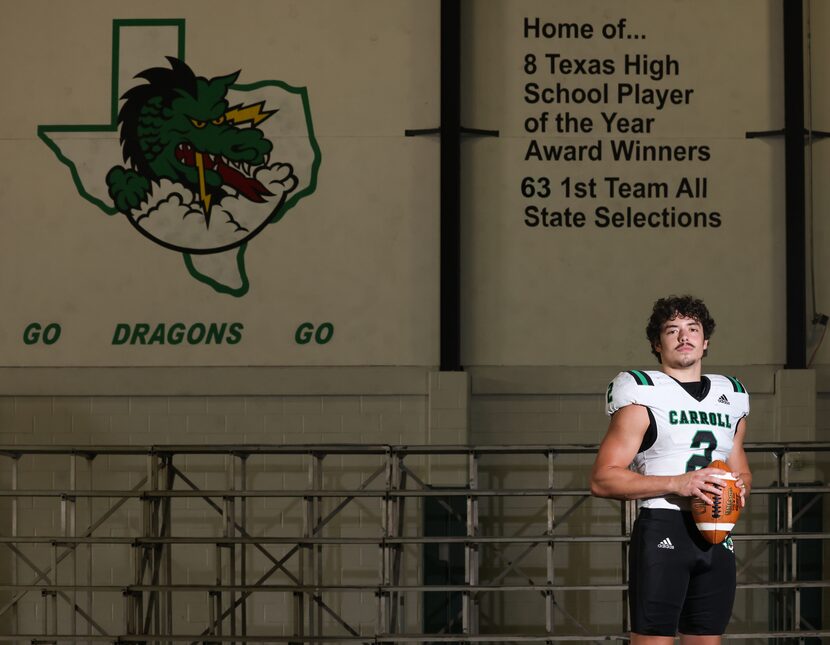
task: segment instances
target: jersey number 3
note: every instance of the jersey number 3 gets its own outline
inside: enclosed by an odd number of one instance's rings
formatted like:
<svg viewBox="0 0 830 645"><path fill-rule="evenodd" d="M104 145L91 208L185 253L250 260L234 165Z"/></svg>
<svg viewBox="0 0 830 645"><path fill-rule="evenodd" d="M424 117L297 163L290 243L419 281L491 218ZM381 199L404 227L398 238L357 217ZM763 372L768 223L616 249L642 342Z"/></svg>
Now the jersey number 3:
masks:
<svg viewBox="0 0 830 645"><path fill-rule="evenodd" d="M704 448L703 454L696 453L687 461L686 468L686 472L692 471L706 467L711 463L713 454L717 446L717 439L711 431L700 430L694 435L690 448L695 449Z"/></svg>

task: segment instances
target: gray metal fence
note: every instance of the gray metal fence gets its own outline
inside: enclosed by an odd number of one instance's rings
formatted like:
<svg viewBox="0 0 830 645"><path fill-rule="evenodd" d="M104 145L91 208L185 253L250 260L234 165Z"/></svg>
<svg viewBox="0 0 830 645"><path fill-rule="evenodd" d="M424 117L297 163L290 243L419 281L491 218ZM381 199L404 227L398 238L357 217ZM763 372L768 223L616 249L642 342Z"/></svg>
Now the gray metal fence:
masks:
<svg viewBox="0 0 830 645"><path fill-rule="evenodd" d="M10 485L0 490L7 527L0 542L10 557L0 568L0 617L8 627L0 642L27 643L222 643L583 642L627 640L626 554L636 509L633 503L619 503L618 531L597 535L568 529L568 521L590 497L588 489L556 487L557 460L570 456L591 460L595 445L489 446L224 445L220 446L167 445L150 447L1 446ZM739 567L739 591L768 590L770 622L750 632L726 634L729 640L792 642L830 638L828 627L811 629L802 618L803 590L830 587L828 580L799 580L798 550L805 540L827 540L828 532L795 532L800 512L794 505L796 495L828 493L825 483L790 485L792 454L820 455L830 451L830 443L771 443L747 445L748 453L763 453L772 465L766 484L756 476L753 495L771 498L768 530L735 533L735 542L756 544ZM559 544L601 544L619 555L619 579L610 584L557 584L555 550ZM534 633L501 632L493 620L482 622L481 600L488 595L538 594L545 608ZM537 500L541 528L534 534L483 534L481 503L513 499ZM466 536L425 537L414 505L425 497L466 496ZM619 629L599 633L566 613L561 600L570 593L610 594L620 606ZM464 584L425 585L418 555L424 544L463 544ZM460 594L459 633L424 633L415 615L420 594L438 591ZM482 472L491 459L512 460L518 469L532 466L542 476L539 487L483 486ZM355 581L325 562L324 551L336 547L374 550L378 561L369 581L366 566L355 567ZM252 615L252 601L261 594L291 598L282 606L289 629L264 634L261 618ZM378 525L355 536L327 532L339 516L355 505L370 505ZM57 474L41 485L21 487L21 469L28 460L50 459ZM497 574L482 582L482 549L509 547L519 550ZM208 609L202 630L181 627L181 597L202 598ZM268 459L292 460L305 479L303 486L275 485ZM189 550L210 551L212 560L200 571L177 572L176 558ZM464 488L433 483L434 461L455 462ZM373 600L373 620L355 620L341 599L353 593ZM102 582L96 567L104 548L111 554L129 553L107 583ZM114 459L131 459L130 487L114 488L109 473ZM251 518L280 499L280 517L294 517L278 526L251 522ZM530 554L544 562L543 581L514 575ZM749 579L741 574L756 559L767 558L766 579ZM198 529L178 517L198 507L209 517ZM53 508L57 520L45 526L34 521L42 508ZM250 468L253 459L269 478L263 487ZM359 473L343 467L344 459L358 459ZM122 606L113 622L112 599L118 597ZM221 468L197 461L221 458ZM23 614L24 602L36 609Z"/></svg>

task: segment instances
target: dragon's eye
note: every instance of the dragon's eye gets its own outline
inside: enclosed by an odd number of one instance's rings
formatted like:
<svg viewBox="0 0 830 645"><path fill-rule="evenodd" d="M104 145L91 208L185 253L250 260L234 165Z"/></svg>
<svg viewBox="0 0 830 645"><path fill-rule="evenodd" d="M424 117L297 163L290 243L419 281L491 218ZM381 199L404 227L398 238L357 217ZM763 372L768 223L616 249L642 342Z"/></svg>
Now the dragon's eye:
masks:
<svg viewBox="0 0 830 645"><path fill-rule="evenodd" d="M190 119L194 126L198 129L204 128L206 126L206 122L191 118L192 119Z"/></svg>
<svg viewBox="0 0 830 645"><path fill-rule="evenodd" d="M212 120L213 125L220 125L225 122L225 117L226 116L222 115L217 118Z"/></svg>

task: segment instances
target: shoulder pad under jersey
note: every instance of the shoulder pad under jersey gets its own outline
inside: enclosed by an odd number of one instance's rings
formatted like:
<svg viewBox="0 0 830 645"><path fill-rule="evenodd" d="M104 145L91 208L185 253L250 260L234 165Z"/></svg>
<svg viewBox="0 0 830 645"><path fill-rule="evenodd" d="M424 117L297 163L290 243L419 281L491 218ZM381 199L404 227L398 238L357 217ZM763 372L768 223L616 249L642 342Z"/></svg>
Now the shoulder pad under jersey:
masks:
<svg viewBox="0 0 830 645"><path fill-rule="evenodd" d="M624 372L620 372L609 385L606 394L606 414L610 415L625 406L633 404L643 404L643 388L654 387L654 382L648 372L640 370L630 370Z"/></svg>

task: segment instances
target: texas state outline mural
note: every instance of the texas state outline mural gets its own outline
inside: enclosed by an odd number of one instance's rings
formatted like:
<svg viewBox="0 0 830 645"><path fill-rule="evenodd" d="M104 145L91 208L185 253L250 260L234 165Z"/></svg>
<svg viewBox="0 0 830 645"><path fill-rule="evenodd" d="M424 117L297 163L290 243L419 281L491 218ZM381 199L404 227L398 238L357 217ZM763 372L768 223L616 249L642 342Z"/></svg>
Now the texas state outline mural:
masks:
<svg viewBox="0 0 830 645"><path fill-rule="evenodd" d="M153 242L181 255L191 276L220 292L242 297L250 287L245 267L245 254L250 243L271 224L278 222L300 199L314 192L321 156L314 134L306 87L295 87L274 79L238 85L239 70L212 77L198 75L184 60L184 20L114 20L111 122L103 125L39 125L38 135L70 170L79 194L110 216L122 215L137 231ZM127 29L174 29L177 51L172 55L148 52L148 58L162 60L163 64L140 69L129 82L120 78L123 31Z"/></svg>

